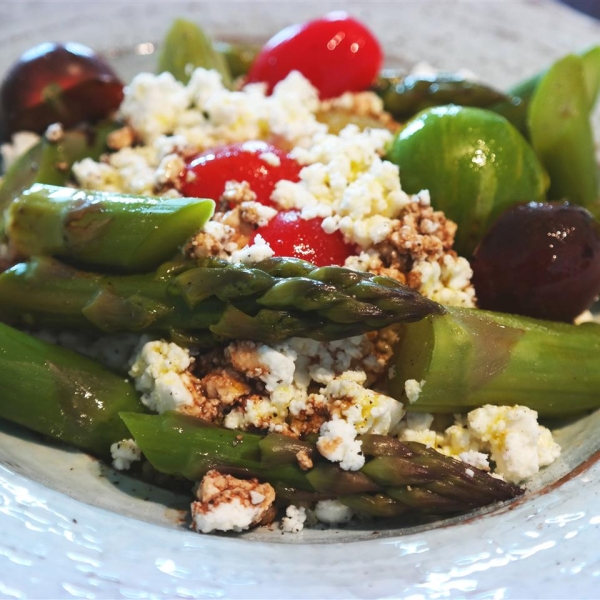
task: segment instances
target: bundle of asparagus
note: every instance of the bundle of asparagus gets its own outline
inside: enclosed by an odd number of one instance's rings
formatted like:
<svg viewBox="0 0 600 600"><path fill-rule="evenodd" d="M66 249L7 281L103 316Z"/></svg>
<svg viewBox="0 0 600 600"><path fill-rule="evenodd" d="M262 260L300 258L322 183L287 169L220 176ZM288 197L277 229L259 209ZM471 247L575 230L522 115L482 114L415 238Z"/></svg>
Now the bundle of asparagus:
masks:
<svg viewBox="0 0 600 600"><path fill-rule="evenodd" d="M377 516L393 516L411 511L439 514L456 513L512 498L522 493L521 489L415 443L403 444L397 440L383 436L367 435L361 437L363 453L371 458L359 472L348 472L319 457L314 444L276 434L262 435L225 429L208 424L196 418L174 413L147 415L131 383L76 353L47 343L0 323L0 385L4 390L0 410L0 416L101 457L108 457L110 445L132 435L151 464L162 473L181 475L195 482L212 468L248 476L256 476L275 485L281 498L290 500L336 498L356 510ZM301 449L314 459L315 466L304 472L297 464L296 453Z"/></svg>

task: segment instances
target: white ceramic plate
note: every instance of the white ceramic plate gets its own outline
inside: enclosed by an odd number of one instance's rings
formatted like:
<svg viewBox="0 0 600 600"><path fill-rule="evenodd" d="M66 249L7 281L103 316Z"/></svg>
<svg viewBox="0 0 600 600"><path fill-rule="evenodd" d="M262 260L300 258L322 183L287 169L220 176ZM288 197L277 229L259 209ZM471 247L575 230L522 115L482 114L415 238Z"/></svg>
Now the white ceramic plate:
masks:
<svg viewBox="0 0 600 600"><path fill-rule="evenodd" d="M533 597L596 597L600 576L600 551L598 547L600 467L595 461L600 445L600 416L599 412L581 420L562 424L556 436L564 449L562 458L529 484L531 492L519 502L464 519L450 520L436 526L372 531L368 526L356 529L313 531L284 536L275 529L258 531L242 537L202 536L187 531L184 514L189 498L161 491L123 477L76 451L41 443L37 437L8 424L0 423L0 598L77 598L272 598L403 597L412 599L466 597L495 599ZM216 36L264 39L289 22L315 17L331 8L346 8L368 23L381 39L390 63L408 67L424 58L442 69L468 68L501 87L537 70L559 56L599 41L600 27L594 22L552 2L385 2L339 3L243 2L197 3L106 2L29 2L0 3L0 74L23 50L41 41L80 41L114 56L118 67L126 74L149 61L148 52L175 16L194 17Z"/></svg>

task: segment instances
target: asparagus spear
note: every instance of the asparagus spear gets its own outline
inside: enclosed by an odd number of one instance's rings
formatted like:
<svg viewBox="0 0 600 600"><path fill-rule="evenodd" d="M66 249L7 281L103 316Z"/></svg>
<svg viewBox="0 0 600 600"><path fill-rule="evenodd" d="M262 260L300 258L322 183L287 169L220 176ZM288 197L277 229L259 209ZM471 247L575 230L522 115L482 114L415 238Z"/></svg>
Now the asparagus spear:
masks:
<svg viewBox="0 0 600 600"><path fill-rule="evenodd" d="M61 139L55 142L50 141L45 137L15 162L4 176L0 190L0 235L4 228L4 211L13 199L35 183L43 183L53 185L65 185L69 180L73 163L87 157L97 160L107 148L107 136L118 126L114 123L108 122L99 124L93 127L89 126L85 129L74 129L65 132Z"/></svg>
<svg viewBox="0 0 600 600"><path fill-rule="evenodd" d="M451 73L442 73L430 76L422 75L409 75L400 77L392 70L384 70L374 87L374 91L382 98L385 109L397 120L404 121L415 115L422 110L435 106L441 106L451 104L474 107L485 108L491 105L509 100L507 95L479 82L470 81L459 75Z"/></svg>
<svg viewBox="0 0 600 600"><path fill-rule="evenodd" d="M548 193L549 200L564 200L584 206L597 216L600 214L600 207L598 201L598 171L592 127L589 114L589 102L582 57L569 55L553 65L541 80L532 96L527 117L527 122L532 145L549 175L551 184Z"/></svg>
<svg viewBox="0 0 600 600"><path fill-rule="evenodd" d="M215 69L221 73L224 85L231 87L231 74L225 57L214 48L211 41L202 29L192 22L182 19L176 19L173 23L165 38L162 51L159 58L158 67L159 72L169 71L177 80L187 84L194 69L200 67L208 69Z"/></svg>
<svg viewBox="0 0 600 600"><path fill-rule="evenodd" d="M118 415L120 411L140 411L144 409L131 382L105 369L93 361L68 350L44 342L0 323L0 387L2 391L0 406L0 416L28 428L102 457L109 456L110 445L130 436Z"/></svg>
<svg viewBox="0 0 600 600"><path fill-rule="evenodd" d="M530 102L540 83L547 73L545 70L513 86L508 93L508 98L489 108L508 119L525 137L529 137L529 130L527 122ZM594 46L578 54L582 60L586 93L586 103L588 114L593 110L600 88L600 46Z"/></svg>
<svg viewBox="0 0 600 600"><path fill-rule="evenodd" d="M429 450L419 443L401 444L398 450L403 456L385 457L399 459L382 466L380 457L368 460L362 470L357 472L343 471L339 466L320 458L314 446L315 467L305 472L297 465L293 451L300 443L290 438L288 450L280 437L271 443L270 436L225 429L209 425L198 419L172 412L159 415L147 415L132 413L121 413L122 418L147 459L159 472L181 475L193 481L200 479L211 468L248 477L258 477L290 492L289 488L318 493L323 497L338 498L347 505L376 516L394 516L410 510L428 513L462 512L498 501L508 500L523 492L519 487L506 483L456 460ZM301 442L305 446L313 446L307 442Z"/></svg>
<svg viewBox="0 0 600 600"><path fill-rule="evenodd" d="M396 350L388 392L394 397L406 402L407 410L441 413L464 412L486 404L506 405L517 404L530 407L543 417L566 415L600 407L600 325L591 323L578 326L473 309L449 308L445 314L428 317L416 324L406 326L401 343ZM406 398L405 381L410 379L423 383L417 400L411 403Z"/></svg>
<svg viewBox="0 0 600 600"><path fill-rule="evenodd" d="M38 256L49 255L67 258L74 262L92 267L97 266L127 272L144 272L152 269L173 256L182 245L211 218L215 203L209 199L175 198L167 201L144 197L78 190L47 185L36 184L16 199L8 208L7 233L14 247L24 256Z"/></svg>
<svg viewBox="0 0 600 600"><path fill-rule="evenodd" d="M257 263L252 268L209 258L198 266L193 263L170 265L146 275L108 276L82 272L49 258L36 258L27 263L18 264L0 275L0 321L38 326L98 329L109 332L130 331L211 333L221 338L246 339L270 342L298 336L322 340L338 339L371 331L399 322L413 321L443 310L439 305L394 280L337 267L316 268L309 263L295 259L272 259Z"/></svg>

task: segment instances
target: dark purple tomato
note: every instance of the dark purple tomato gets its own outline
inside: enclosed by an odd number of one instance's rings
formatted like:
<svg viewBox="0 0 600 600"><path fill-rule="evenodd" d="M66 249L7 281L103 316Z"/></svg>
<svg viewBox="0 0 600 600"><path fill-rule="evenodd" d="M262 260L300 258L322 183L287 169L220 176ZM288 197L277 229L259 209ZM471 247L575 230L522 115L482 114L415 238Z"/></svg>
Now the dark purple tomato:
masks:
<svg viewBox="0 0 600 600"><path fill-rule="evenodd" d="M590 213L582 207L566 204L532 203L514 206L501 215L486 234L476 251L472 264L474 273L473 280L480 308L529 316L544 319L569 322L592 305L600 290L600 234L598 225Z"/></svg>
<svg viewBox="0 0 600 600"><path fill-rule="evenodd" d="M77 43L58 44L54 43L43 43L25 52L8 72L0 89L0 112L2 116L4 136L9 136L16 131L27 130L42 133L51 123L60 122L67 128L84 121L94 121L105 117L118 108L123 98L123 84L109 65L88 47Z"/></svg>

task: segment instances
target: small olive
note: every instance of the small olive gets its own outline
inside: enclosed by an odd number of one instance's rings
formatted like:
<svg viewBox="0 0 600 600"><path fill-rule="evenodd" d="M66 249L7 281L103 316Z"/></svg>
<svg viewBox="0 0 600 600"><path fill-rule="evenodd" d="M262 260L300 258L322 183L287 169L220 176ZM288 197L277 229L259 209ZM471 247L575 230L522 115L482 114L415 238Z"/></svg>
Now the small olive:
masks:
<svg viewBox="0 0 600 600"><path fill-rule="evenodd" d="M123 84L106 61L89 48L77 43L43 43L25 52L9 70L0 89L0 110L3 134L7 137L16 131L27 130L42 133L52 123L59 122L68 128L80 122L89 122L104 118L118 108L123 98Z"/></svg>

